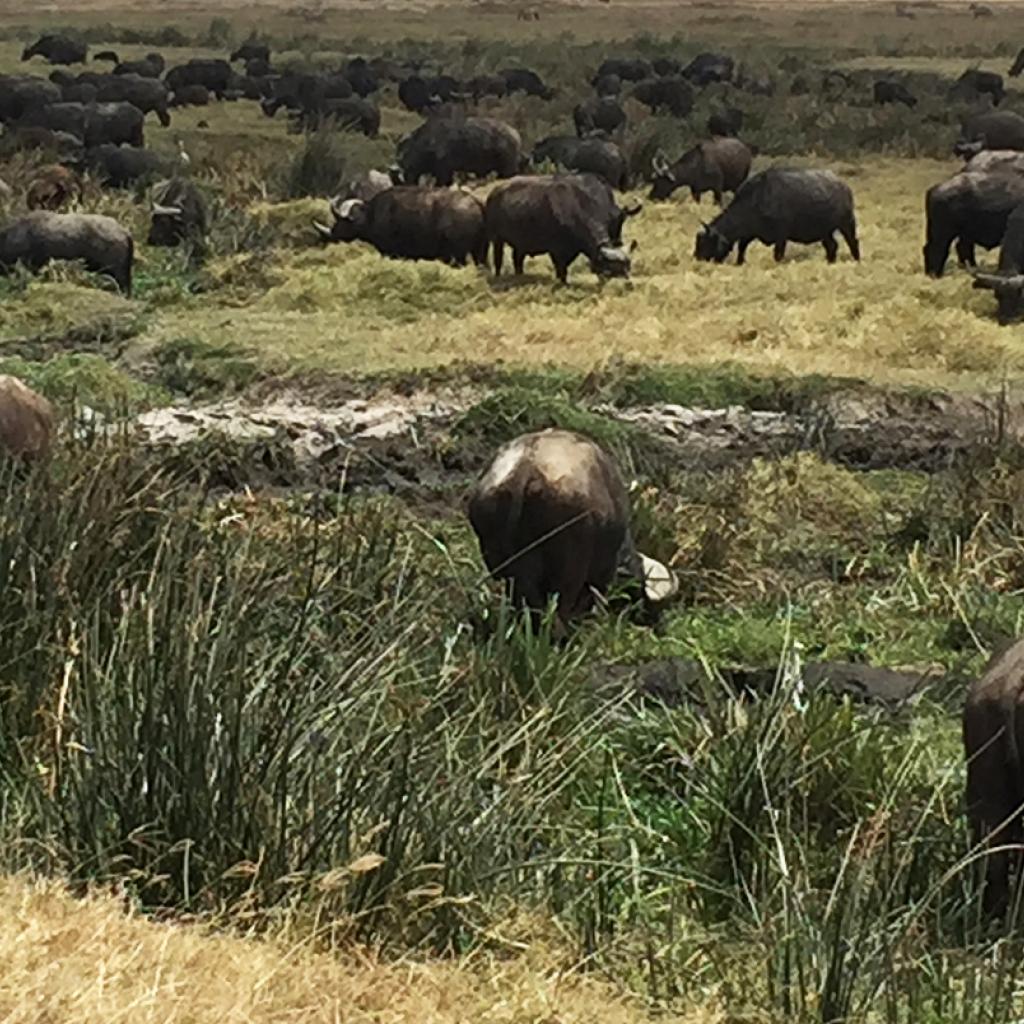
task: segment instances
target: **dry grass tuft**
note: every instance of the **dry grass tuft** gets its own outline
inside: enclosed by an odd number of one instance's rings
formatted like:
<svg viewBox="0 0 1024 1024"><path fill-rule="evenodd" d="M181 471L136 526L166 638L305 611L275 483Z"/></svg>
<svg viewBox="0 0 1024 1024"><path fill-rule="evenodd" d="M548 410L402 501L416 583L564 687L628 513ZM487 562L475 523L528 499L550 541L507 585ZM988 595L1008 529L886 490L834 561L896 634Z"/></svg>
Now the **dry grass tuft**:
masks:
<svg viewBox="0 0 1024 1024"><path fill-rule="evenodd" d="M642 1008L601 983L578 974L558 972L535 955L512 959L477 957L458 963L383 963L367 952L351 951L343 956L312 952L305 945L215 934L201 927L157 924L128 913L111 896L95 895L79 902L53 884L8 877L0 882L0 959L5 965L0 984L0 1017L8 1024L94 1024L98 1021L233 1024L244 1022L406 1022L570 1022L638 1024L647 1018ZM715 1013L686 1018L694 1024L719 1020Z"/></svg>

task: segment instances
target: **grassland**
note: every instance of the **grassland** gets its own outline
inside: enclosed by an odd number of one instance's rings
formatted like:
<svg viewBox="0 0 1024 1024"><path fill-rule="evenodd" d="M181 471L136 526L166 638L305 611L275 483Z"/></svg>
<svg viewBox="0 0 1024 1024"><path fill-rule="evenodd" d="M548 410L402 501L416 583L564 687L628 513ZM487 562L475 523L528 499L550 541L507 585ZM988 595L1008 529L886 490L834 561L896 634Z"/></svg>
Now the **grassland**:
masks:
<svg viewBox="0 0 1024 1024"><path fill-rule="evenodd" d="M257 26L290 64L331 65L346 54L420 56L462 75L522 60L559 89L551 104L526 98L486 105L533 141L569 124L583 79L607 52L729 51L753 71L771 71L776 97L739 96L759 161L828 165L852 183L864 261L797 249L776 266L763 247L744 266L701 266L692 259L694 233L713 210L686 199L646 205L626 230L638 243L631 280L599 284L582 266L567 288L536 260L520 282L474 270L385 261L362 246L318 246L309 222L326 213L326 196L341 177L389 162L396 139L417 122L384 95L383 137L303 139L249 103L177 111L170 129L148 129L152 147L173 153L182 142L215 211L209 259L140 246L131 300L74 266L0 281L0 363L56 399L67 427L52 466L26 475L0 469L0 867L63 881L76 896L112 887L119 901L90 896L82 904L53 884L11 878L0 887L0 1015L10 1020L642 1020L1007 1024L1024 1000L1018 930L979 918L957 721L965 680L1022 627L1024 456L1014 424L974 426L956 451L922 440L922 458L896 458L900 435L936 431L981 392L1003 392L994 410L1018 416L1024 346L962 271L935 282L921 273L924 190L958 165L947 155L962 112L944 90L967 64L1004 70L1024 37L1024 10L1000 4L995 19L972 19L963 7L921 8L911 22L886 5L545 5L538 23L496 6L20 10L0 25L0 72L18 69L21 39L67 24L126 55L218 55ZM524 429L557 424L587 431L615 452L631 477L640 547L680 573L682 596L653 629L610 609L583 622L569 644L503 605L483 574L461 495L495 446ZM249 444L214 435L170 450L143 445L128 429L139 409L287 396L331 407L345 398L386 394L454 400L458 411L433 428L371 445L340 445L314 475L296 466L283 418L277 436ZM801 442L683 456L677 440L626 414L664 403L805 417ZM941 680L899 706L869 705L807 690L801 669L808 661L902 667ZM685 124L636 109L628 148L640 173L658 147L675 154L701 135L707 112L737 98L725 87L708 90ZM870 451L836 451L831 399L862 409L879 426ZM86 186L83 207L121 218L142 239L145 197ZM917 111L874 109L869 85L883 69L903 76L922 98ZM853 71L844 96L788 95L796 74L817 78L829 67ZM35 165L22 157L0 167L18 209Z"/></svg>

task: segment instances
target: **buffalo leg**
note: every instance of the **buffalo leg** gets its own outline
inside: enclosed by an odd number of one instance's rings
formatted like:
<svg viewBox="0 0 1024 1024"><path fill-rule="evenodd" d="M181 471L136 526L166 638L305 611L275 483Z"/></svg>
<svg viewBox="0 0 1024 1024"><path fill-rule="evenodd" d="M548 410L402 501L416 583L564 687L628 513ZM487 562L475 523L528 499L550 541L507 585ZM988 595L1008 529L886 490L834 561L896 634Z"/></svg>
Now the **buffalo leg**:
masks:
<svg viewBox="0 0 1024 1024"><path fill-rule="evenodd" d="M569 263L563 259L553 256L551 258L558 281L562 284L567 284L567 276Z"/></svg>
<svg viewBox="0 0 1024 1024"><path fill-rule="evenodd" d="M774 258L776 262L781 262L785 256L787 244L787 240L780 240L775 243L773 249Z"/></svg>
<svg viewBox="0 0 1024 1024"><path fill-rule="evenodd" d="M713 197L715 202L717 206L721 207L723 204L723 192L716 189L713 193Z"/></svg>
<svg viewBox="0 0 1024 1024"><path fill-rule="evenodd" d="M855 224L851 223L841 226L840 232L847 245L854 260L859 262L861 257L859 242L857 237Z"/></svg>
<svg viewBox="0 0 1024 1024"><path fill-rule="evenodd" d="M974 243L970 240L959 237L956 243L956 251L959 262L962 267L976 267L975 248Z"/></svg>
<svg viewBox="0 0 1024 1024"><path fill-rule="evenodd" d="M504 256L504 243L498 239L493 240L493 259L495 276L497 277L501 275Z"/></svg>
<svg viewBox="0 0 1024 1024"><path fill-rule="evenodd" d="M517 276L522 276L524 272L525 254L518 250L513 249L513 261L514 271Z"/></svg>
<svg viewBox="0 0 1024 1024"><path fill-rule="evenodd" d="M838 253L838 243L833 235L828 235L821 241L825 250L828 263L833 264L836 262Z"/></svg>
<svg viewBox="0 0 1024 1024"><path fill-rule="evenodd" d="M702 196L702 192L701 192L695 188L691 188L691 196L694 201L699 204L701 200Z"/></svg>
<svg viewBox="0 0 1024 1024"><path fill-rule="evenodd" d="M753 239L746 238L739 240L737 248L737 265L741 265L745 264L746 252L752 240Z"/></svg>

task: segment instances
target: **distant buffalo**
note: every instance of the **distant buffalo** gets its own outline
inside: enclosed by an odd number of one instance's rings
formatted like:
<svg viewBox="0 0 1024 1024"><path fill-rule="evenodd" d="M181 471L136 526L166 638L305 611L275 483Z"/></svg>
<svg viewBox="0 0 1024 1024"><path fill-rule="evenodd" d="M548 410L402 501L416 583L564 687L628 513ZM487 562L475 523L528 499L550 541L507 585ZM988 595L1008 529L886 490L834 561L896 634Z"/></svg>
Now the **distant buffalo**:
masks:
<svg viewBox="0 0 1024 1024"><path fill-rule="evenodd" d="M61 101L63 97L62 89L54 82L28 76L11 76L1 75L0 80L0 121L9 124L17 121L30 112Z"/></svg>
<svg viewBox="0 0 1024 1024"><path fill-rule="evenodd" d="M650 197L655 200L666 200L679 187L688 187L695 201L699 202L704 192L711 191L717 204L721 205L724 192L736 192L748 177L752 161L750 148L738 139L723 137L702 142L688 151L671 166L662 158L656 160L653 167L654 175Z"/></svg>
<svg viewBox="0 0 1024 1024"><path fill-rule="evenodd" d="M296 123L304 130L315 130L328 124L342 130L358 131L370 138L377 138L380 126L380 111L372 101L358 96L352 96L345 99L326 99L316 110L302 111L296 116Z"/></svg>
<svg viewBox="0 0 1024 1024"><path fill-rule="evenodd" d="M52 407L48 401L17 378L9 375L0 375L0 448L6 455L28 460L44 459L49 453L54 432L54 415Z"/></svg>
<svg viewBox="0 0 1024 1024"><path fill-rule="evenodd" d="M42 35L34 44L24 49L21 60L26 62L36 56L42 56L51 64L69 65L87 62L88 45L80 40L75 40L63 35L55 34Z"/></svg>
<svg viewBox="0 0 1024 1024"><path fill-rule="evenodd" d="M107 216L75 213L70 214L36 211L0 227L0 266L7 271L19 263L36 272L52 260L82 261L89 270L110 276L126 296L131 294L134 249L132 237L118 222Z"/></svg>
<svg viewBox="0 0 1024 1024"><path fill-rule="evenodd" d="M555 599L558 629L564 632L571 622L591 609L600 595L607 592L617 577L633 583L652 608L671 598L677 587L673 574L664 566L639 554L631 536L628 491L612 459L593 440L559 429L520 436L501 449L473 489L466 508L485 563L494 577L506 581L513 601L539 614Z"/></svg>
<svg viewBox="0 0 1024 1024"><path fill-rule="evenodd" d="M510 177L518 173L523 161L521 138L516 130L502 121L483 117L456 117L452 118L433 118L400 141L398 148L398 163L404 182L415 185L424 177L431 177L437 185L450 186L458 174L483 178L493 174L500 178Z"/></svg>
<svg viewBox="0 0 1024 1024"><path fill-rule="evenodd" d="M987 111L968 118L963 125L960 136L954 147L954 152L961 157L970 157L984 150L1013 150L1024 151L1024 117L1014 112L1013 111Z"/></svg>
<svg viewBox="0 0 1024 1024"><path fill-rule="evenodd" d="M127 145L141 148L144 144L144 114L130 103L57 103L31 111L20 120L21 125L42 127L61 132L65 132L83 139L86 146L91 148L103 144Z"/></svg>
<svg viewBox="0 0 1024 1024"><path fill-rule="evenodd" d="M115 188L124 188L165 176L174 172L174 165L162 155L149 150L107 144L91 148L86 155L86 165L95 177L103 184Z"/></svg>
<svg viewBox="0 0 1024 1024"><path fill-rule="evenodd" d="M173 93L187 86L198 85L204 86L220 100L224 99L231 85L233 74L230 64L226 61L218 59L202 59L196 58L170 69L165 76L165 83Z"/></svg>
<svg viewBox="0 0 1024 1024"><path fill-rule="evenodd" d="M144 78L157 79L163 75L166 65L164 57L158 53L150 53L140 60L118 62L113 73L117 75L137 75Z"/></svg>
<svg viewBox="0 0 1024 1024"><path fill-rule="evenodd" d="M181 85L172 93L170 103L171 107L180 108L194 106L207 106L211 100L211 94L207 86L197 83Z"/></svg>
<svg viewBox="0 0 1024 1024"><path fill-rule="evenodd" d="M575 136L551 136L537 143L532 154L533 164L538 165L547 161L571 171L592 173L600 177L615 189L626 190L629 185L628 162L619 147L608 140L596 138L581 139Z"/></svg>
<svg viewBox="0 0 1024 1024"><path fill-rule="evenodd" d="M724 262L734 246L738 247L737 264L743 264L748 245L755 239L772 246L776 261L783 260L788 242L823 244L829 263L836 262L838 247L834 234L840 232L855 260L860 260L860 249L857 237L853 195L849 187L831 172L777 167L763 171L747 180L738 190L732 203L698 234L694 253L698 260Z"/></svg>
<svg viewBox="0 0 1024 1024"><path fill-rule="evenodd" d="M682 76L700 88L719 82L729 82L733 79L735 65L733 59L727 55L711 53L700 53L681 72Z"/></svg>
<svg viewBox="0 0 1024 1024"><path fill-rule="evenodd" d="M596 132L614 134L625 126L627 118L624 110L615 97L592 97L580 103L574 108L573 115L574 124L578 135L584 137Z"/></svg>
<svg viewBox="0 0 1024 1024"><path fill-rule="evenodd" d="M910 108L916 107L917 100L902 83L891 80L879 80L874 83L873 90L873 100L876 105L882 105L900 103Z"/></svg>
<svg viewBox="0 0 1024 1024"><path fill-rule="evenodd" d="M951 89L951 98L972 99L985 95L991 98L993 105L998 106L1005 97L1005 90L1002 76L993 72L982 71L977 69L968 69L960 77Z"/></svg>
<svg viewBox="0 0 1024 1024"><path fill-rule="evenodd" d="M640 58L609 58L602 62L595 75L593 81L597 80L608 75L615 75L622 81L637 82L651 77L654 73L652 65L648 62Z"/></svg>
<svg viewBox="0 0 1024 1024"><path fill-rule="evenodd" d="M443 188L416 186L397 186L380 192L367 201L356 198L332 202L333 227L316 222L316 229L323 240L335 242L366 241L385 256L417 260L437 260L459 266L464 265L470 257L480 266L486 262L487 238L485 233L483 208L479 200L467 193Z"/></svg>
<svg viewBox="0 0 1024 1024"><path fill-rule="evenodd" d="M250 39L232 52L229 59L232 63L239 61L247 63L254 60L260 60L269 63L271 52L270 45Z"/></svg>
<svg viewBox="0 0 1024 1024"><path fill-rule="evenodd" d="M959 260L964 266L975 266L975 246L991 249L999 245L1003 238L1009 216L1024 200L1024 177L1007 173L961 172L929 189L926 195L926 241L923 252L926 274L935 277L942 277L951 245L955 242Z"/></svg>
<svg viewBox="0 0 1024 1024"><path fill-rule="evenodd" d="M538 74L530 69L522 68L507 68L500 71L499 74L505 82L508 95L518 92L548 100L554 96L554 90L545 84Z"/></svg>
<svg viewBox="0 0 1024 1024"><path fill-rule="evenodd" d="M608 185L593 175L518 177L495 187L488 196L485 211L488 237L492 245L495 275L502 273L504 246L511 247L515 274L523 274L525 257L546 254L550 257L558 280L564 284L571 264L580 254L586 257L594 273L601 277L628 276L631 264L628 253L622 248L621 229L625 217L640 210L620 210Z"/></svg>
<svg viewBox="0 0 1024 1024"><path fill-rule="evenodd" d="M638 102L648 107L652 113L664 112L680 118L685 117L691 112L694 102L694 95L692 87L686 79L679 77L654 78L640 82L634 88L631 95Z"/></svg>

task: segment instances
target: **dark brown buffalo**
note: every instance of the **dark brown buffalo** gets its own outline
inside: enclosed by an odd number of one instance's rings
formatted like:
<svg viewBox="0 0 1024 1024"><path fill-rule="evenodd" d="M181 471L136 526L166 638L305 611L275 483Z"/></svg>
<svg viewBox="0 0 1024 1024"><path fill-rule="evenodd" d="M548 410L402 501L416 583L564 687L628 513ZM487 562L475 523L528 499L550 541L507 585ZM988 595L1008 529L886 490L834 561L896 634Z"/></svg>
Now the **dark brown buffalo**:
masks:
<svg viewBox="0 0 1024 1024"><path fill-rule="evenodd" d="M137 75L144 78L158 79L163 75L166 65L164 57L158 53L149 53L142 60L128 61L121 61L114 69L114 75Z"/></svg>
<svg viewBox="0 0 1024 1024"><path fill-rule="evenodd" d="M637 82L653 76L653 69L650 63L640 58L609 58L602 62L593 79L592 83L608 75L615 75L622 81Z"/></svg>
<svg viewBox="0 0 1024 1024"><path fill-rule="evenodd" d="M144 114L130 103L58 103L27 112L18 125L47 128L56 132L65 132L82 139L88 148L106 144L140 147L144 145Z"/></svg>
<svg viewBox="0 0 1024 1024"><path fill-rule="evenodd" d="M186 63L170 69L165 76L165 83L172 92L176 92L186 86L203 85L220 100L223 100L231 85L233 74L230 64L223 60L194 58Z"/></svg>
<svg viewBox="0 0 1024 1024"><path fill-rule="evenodd" d="M697 55L681 72L682 76L701 88L717 82L730 82L733 77L735 65L733 59L726 55L706 52Z"/></svg>
<svg viewBox="0 0 1024 1024"><path fill-rule="evenodd" d="M698 234L694 253L698 260L723 262L735 245L738 249L737 264L743 264L748 245L755 239L773 247L775 261L783 260L788 242L823 244L829 263L835 262L839 248L834 236L838 231L846 242L855 260L860 260L860 249L857 237L853 195L849 187L830 171L787 168L770 168L750 178L739 188L731 204Z"/></svg>
<svg viewBox="0 0 1024 1024"><path fill-rule="evenodd" d="M916 107L917 100L902 82L890 80L879 80L873 84L873 100L876 105L882 105L900 103L910 108Z"/></svg>
<svg viewBox="0 0 1024 1024"><path fill-rule="evenodd" d="M500 178L507 178L519 172L523 162L522 144L519 133L503 121L486 117L433 117L400 141L398 148L398 165L405 183L415 184L425 177L431 177L437 185L447 186L452 184L457 174L484 177L493 174Z"/></svg>
<svg viewBox="0 0 1024 1024"><path fill-rule="evenodd" d="M967 118L962 125L960 136L954 147L954 154L967 158L985 150L1013 150L1024 151L1024 117L1014 112L1013 111L987 111Z"/></svg>
<svg viewBox="0 0 1024 1024"><path fill-rule="evenodd" d="M698 203L705 192L711 191L717 204L721 205L724 192L736 192L749 175L752 159L751 151L746 144L735 138L720 137L699 143L670 166L663 158L657 158L653 166L654 175L650 197L655 200L666 200L678 188L687 186Z"/></svg>
<svg viewBox="0 0 1024 1024"><path fill-rule="evenodd" d="M54 431L54 416L52 408L48 401L17 378L9 375L0 375L0 449L8 455L33 460L45 458L49 452Z"/></svg>
<svg viewBox="0 0 1024 1024"><path fill-rule="evenodd" d="M966 800L968 817L975 842L996 847L1024 845L1024 820L1021 815L1024 798L1024 642L1019 641L991 661L984 674L969 687L963 715L963 738L967 764ZM1020 873L1020 852L989 852L986 858L986 881L983 902L988 913L1001 913L1009 902L1011 875Z"/></svg>
<svg viewBox="0 0 1024 1024"><path fill-rule="evenodd" d="M614 134L625 126L627 117L617 98L610 96L599 96L586 99L574 107L573 118L577 136L586 137L594 133Z"/></svg>
<svg viewBox="0 0 1024 1024"><path fill-rule="evenodd" d="M599 138L578 138L574 136L552 136L538 142L532 153L532 161L536 166L548 162L571 171L594 174L606 181L612 188L624 190L629 187L628 163L621 149L613 142Z"/></svg>
<svg viewBox="0 0 1024 1024"><path fill-rule="evenodd" d="M209 227L209 217L207 203L201 191L195 183L185 178L175 178L158 184L153 191L151 214L151 225L147 241L150 246L173 247L186 242L195 249L202 249Z"/></svg>
<svg viewBox="0 0 1024 1024"><path fill-rule="evenodd" d="M247 63L253 60L261 60L269 63L271 52L270 45L250 39L232 52L229 58L231 62L241 61Z"/></svg>
<svg viewBox="0 0 1024 1024"><path fill-rule="evenodd" d="M685 117L691 112L694 102L693 88L685 78L677 76L665 78L654 78L640 82L634 88L631 95L633 99L647 107L653 113L666 113L679 118Z"/></svg>
<svg viewBox="0 0 1024 1024"><path fill-rule="evenodd" d="M0 75L0 122L14 123L32 111L37 110L52 104L61 102L63 95L61 86L56 83L31 76L14 76Z"/></svg>
<svg viewBox="0 0 1024 1024"><path fill-rule="evenodd" d="M1024 202L1009 215L1001 243L997 272L993 274L975 273L974 287L978 289L989 289L995 293L997 300L997 317L1000 323L1005 325L1019 320L1024 309Z"/></svg>
<svg viewBox="0 0 1024 1024"><path fill-rule="evenodd" d="M90 271L110 275L127 296L131 293L134 248L132 237L117 221L103 215L36 211L8 223L0 229L0 267L7 271L20 263L34 272L53 260L82 261Z"/></svg>
<svg viewBox="0 0 1024 1024"><path fill-rule="evenodd" d="M926 197L926 241L923 252L926 273L930 276L942 277L950 248L955 240L959 261L966 266L975 267L975 245L991 250L1001 243L1009 216L1024 199L1024 177L998 171L994 172L961 172L928 190Z"/></svg>
<svg viewBox="0 0 1024 1024"><path fill-rule="evenodd" d="M333 242L366 241L387 257L419 260L437 260L462 267L471 257L479 266L486 262L487 239L484 228L484 213L482 203L467 192L423 186L398 186L380 192L368 201L353 199L332 202L333 228L317 222L313 224L323 240Z"/></svg>
<svg viewBox="0 0 1024 1024"><path fill-rule="evenodd" d="M497 186L488 197L485 210L487 233L493 249L495 275L501 274L505 244L512 249L514 270L517 275L523 274L525 256L546 254L550 257L559 282L566 283L569 266L580 255L584 255L595 273L600 277L628 276L631 263L628 253L622 248L621 230L625 217L640 211L638 207L628 210L620 209L615 202L611 189L604 181L592 175L557 175L553 176L518 177Z"/></svg>
<svg viewBox="0 0 1024 1024"><path fill-rule="evenodd" d="M491 575L506 582L516 603L538 613L556 599L557 629L562 632L609 590L617 575L642 586L644 599L658 605L673 595L676 586L671 571L637 552L631 535L628 492L612 458L588 438L567 431L547 430L519 437L503 447L473 489L468 502L468 516Z"/></svg>
<svg viewBox="0 0 1024 1024"><path fill-rule="evenodd" d="M994 106L998 106L1005 97L1005 90L1002 76L994 72L983 71L972 68L964 72L954 84L950 90L950 98L954 100L973 100L985 96L989 96Z"/></svg>
<svg viewBox="0 0 1024 1024"><path fill-rule="evenodd" d="M85 63L87 59L88 47L85 43L63 35L47 34L42 36L32 45L25 48L22 55L22 61L27 61L36 56L42 56L51 64L58 64L69 65L79 63Z"/></svg>

